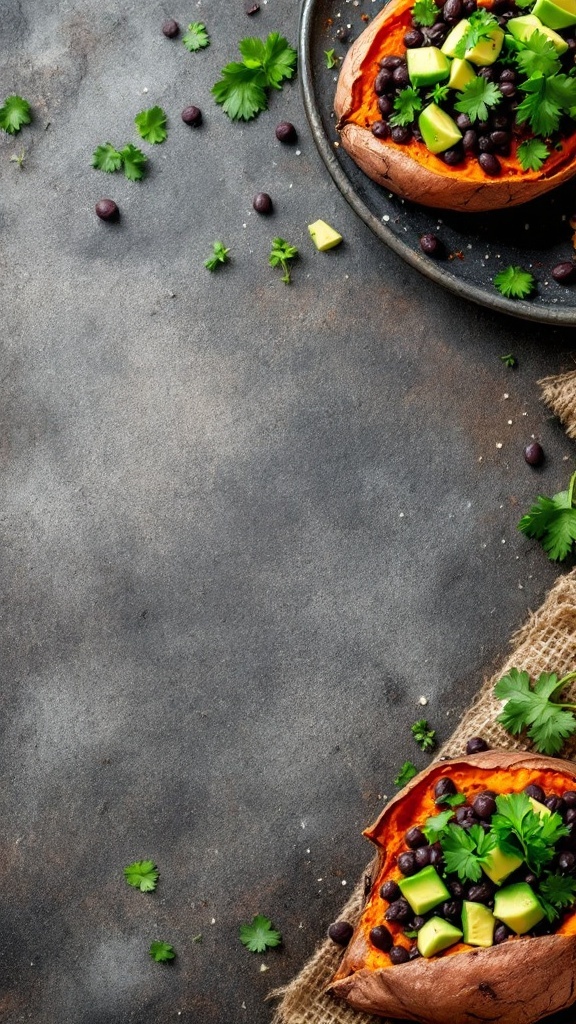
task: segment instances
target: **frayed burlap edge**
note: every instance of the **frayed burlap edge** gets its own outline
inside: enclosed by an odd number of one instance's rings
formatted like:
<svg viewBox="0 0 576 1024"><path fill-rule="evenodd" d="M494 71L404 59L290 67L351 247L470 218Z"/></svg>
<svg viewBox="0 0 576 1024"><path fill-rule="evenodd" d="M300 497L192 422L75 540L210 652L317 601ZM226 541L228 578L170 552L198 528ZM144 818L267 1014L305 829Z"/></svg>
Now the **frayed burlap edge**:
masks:
<svg viewBox="0 0 576 1024"><path fill-rule="evenodd" d="M570 437L576 440L576 370L567 373L545 377L538 382L542 392L543 399L561 421Z"/></svg>
<svg viewBox="0 0 576 1024"><path fill-rule="evenodd" d="M501 705L493 696L494 683L512 667L525 668L532 677L543 671L554 671L560 676L574 669L576 658L576 568L556 582L539 611L530 614L528 620L512 638L512 652L495 676L484 683L473 705L464 715L454 733L440 751L438 756L456 756L464 751L467 738L480 735L493 747L512 749L530 749L530 744L511 738L496 721ZM281 999L274 1016L273 1024L381 1024L383 1019L355 1011L344 1002L326 994L325 989L337 968L342 952L333 942L325 939L295 979L282 989L273 991L269 997ZM338 917L356 924L363 904L365 874ZM576 752L576 740L565 747L564 756L573 757ZM576 696L576 684L571 691Z"/></svg>

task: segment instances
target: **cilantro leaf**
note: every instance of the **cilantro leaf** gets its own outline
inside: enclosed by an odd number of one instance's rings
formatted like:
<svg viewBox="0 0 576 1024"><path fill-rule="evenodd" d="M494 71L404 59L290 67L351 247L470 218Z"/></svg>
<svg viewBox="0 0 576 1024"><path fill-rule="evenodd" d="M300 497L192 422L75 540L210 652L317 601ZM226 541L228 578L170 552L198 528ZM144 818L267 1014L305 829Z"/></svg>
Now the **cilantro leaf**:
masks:
<svg viewBox="0 0 576 1024"><path fill-rule="evenodd" d="M422 719L411 725L411 731L414 738L423 751L429 752L436 747L435 731L429 727L427 720Z"/></svg>
<svg viewBox="0 0 576 1024"><path fill-rule="evenodd" d="M447 99L450 93L450 88L447 84L436 83L433 89L429 95L430 99L440 107Z"/></svg>
<svg viewBox="0 0 576 1024"><path fill-rule="evenodd" d="M324 51L325 65L327 69L332 69L337 66L338 62L338 58L335 53L335 49L329 49Z"/></svg>
<svg viewBox="0 0 576 1024"><path fill-rule="evenodd" d="M122 165L122 158L121 153L116 150L110 143L106 143L97 147L92 156L92 165L93 167L109 173L117 171Z"/></svg>
<svg viewBox="0 0 576 1024"><path fill-rule="evenodd" d="M435 803L438 805L444 804L451 808L463 805L466 801L466 795L463 793L448 793L435 798Z"/></svg>
<svg viewBox="0 0 576 1024"><path fill-rule="evenodd" d="M435 23L439 9L434 0L416 0L412 10L412 19L416 24L421 26L430 27Z"/></svg>
<svg viewBox="0 0 576 1024"><path fill-rule="evenodd" d="M541 673L531 689L529 676L527 672L512 668L508 674L498 681L493 691L497 698L505 701L505 705L497 720L513 735L517 735L525 730L537 749L543 753L552 755L560 751L566 739L576 731L576 719L570 710L574 705L560 705L553 700L554 695L573 677L572 673L559 680L555 673Z"/></svg>
<svg viewBox="0 0 576 1024"><path fill-rule="evenodd" d="M570 553L576 538L576 509L573 502L574 487L576 482L576 472L571 477L568 490L550 497L540 495L536 502L518 523L518 529L529 537L539 540L552 561L563 561Z"/></svg>
<svg viewBox="0 0 576 1024"><path fill-rule="evenodd" d="M464 58L466 51L474 47L482 40L490 37L490 33L500 27L497 18L486 10L482 8L472 13L468 19L468 27L454 49L455 57Z"/></svg>
<svg viewBox="0 0 576 1024"><path fill-rule="evenodd" d="M295 72L297 57L296 51L290 46L285 38L276 33L270 33L267 38L264 50L264 58L262 62L262 68L265 74L269 86L277 89L281 89L281 84L284 80L292 78Z"/></svg>
<svg viewBox="0 0 576 1024"><path fill-rule="evenodd" d="M533 137L524 141L518 146L516 155L523 170L528 171L538 171L542 166L549 155L549 150L545 143L539 138Z"/></svg>
<svg viewBox="0 0 576 1024"><path fill-rule="evenodd" d="M517 365L517 360L515 356L511 353L503 355L499 357L508 368L515 368Z"/></svg>
<svg viewBox="0 0 576 1024"><path fill-rule="evenodd" d="M450 808L435 815L427 818L422 830L428 841L431 844L438 840L439 836L444 832L452 818L454 813Z"/></svg>
<svg viewBox="0 0 576 1024"><path fill-rule="evenodd" d="M520 71L528 78L533 75L539 73L543 75L555 75L560 69L561 65L554 45L543 32L535 30L531 35L519 48L515 58Z"/></svg>
<svg viewBox="0 0 576 1024"><path fill-rule="evenodd" d="M405 785L418 774L418 769L412 761L406 760L402 766L397 776L394 781L394 784L401 787Z"/></svg>
<svg viewBox="0 0 576 1024"><path fill-rule="evenodd" d="M399 92L394 101L394 109L395 113L389 118L389 122L392 127L411 124L415 119L416 113L422 109L422 100L417 91L411 87L406 87Z"/></svg>
<svg viewBox="0 0 576 1024"><path fill-rule="evenodd" d="M194 22L188 25L187 31L182 38L183 45L191 52L194 52L209 46L210 40L205 25L200 22Z"/></svg>
<svg viewBox="0 0 576 1024"><path fill-rule="evenodd" d="M167 120L167 116L163 109L158 105L137 114L135 118L135 124L140 135L143 139L151 144L155 144L162 143L167 137L166 124Z"/></svg>
<svg viewBox="0 0 576 1024"><path fill-rule="evenodd" d="M232 119L250 120L267 107L267 88L280 89L283 81L292 77L296 67L297 53L279 33L270 33L266 40L250 37L241 40L239 46L243 61L229 63L223 68L220 81L216 82L211 91L217 103L221 105L228 116Z"/></svg>
<svg viewBox="0 0 576 1024"><path fill-rule="evenodd" d="M124 875L128 884L139 889L143 892L153 892L156 888L159 873L153 861L147 860L133 863L124 868Z"/></svg>
<svg viewBox="0 0 576 1024"><path fill-rule="evenodd" d="M496 84L488 81L481 76L476 76L457 95L456 109L468 115L471 121L484 121L488 119L490 108L498 105L502 98L502 93Z"/></svg>
<svg viewBox="0 0 576 1024"><path fill-rule="evenodd" d="M156 962L165 962L173 960L176 955L172 945L162 941L153 941L150 946L149 952L152 959Z"/></svg>
<svg viewBox="0 0 576 1024"><path fill-rule="evenodd" d="M260 953L265 952L267 948L277 947L281 943L282 939L281 933L273 928L272 923L269 919L262 915L255 915L250 923L241 925L239 931L240 940L250 951Z"/></svg>
<svg viewBox="0 0 576 1024"><path fill-rule="evenodd" d="M541 871L555 856L555 843L569 832L560 815L556 813L541 816L535 812L529 798L525 792L496 796L497 813L491 819L491 833L495 835L499 845L504 852L519 854L532 871L539 875Z"/></svg>
<svg viewBox="0 0 576 1024"><path fill-rule="evenodd" d="M289 284L291 279L291 269L290 264L298 255L298 251L296 247L292 246L282 238L278 237L273 240L271 251L269 257L269 265L273 267L280 267L283 271L283 275L281 279L285 284Z"/></svg>
<svg viewBox="0 0 576 1024"><path fill-rule="evenodd" d="M144 176L147 157L136 147L132 144L126 144L120 152L122 160L125 175L129 180L136 181L141 180Z"/></svg>
<svg viewBox="0 0 576 1024"><path fill-rule="evenodd" d="M225 247L222 242L217 241L213 243L213 253L204 263L205 267L212 272L216 270L220 266L228 261L229 257L228 256L230 249Z"/></svg>
<svg viewBox="0 0 576 1024"><path fill-rule="evenodd" d="M8 96L0 109L0 128L9 134L13 135L20 131L21 127L30 123L32 119L32 114L31 107L28 101L17 95Z"/></svg>
<svg viewBox="0 0 576 1024"><path fill-rule="evenodd" d="M557 918L561 910L572 905L576 900L576 880L573 876L551 873L544 877L540 884L537 895L545 911L547 919L551 922Z"/></svg>
<svg viewBox="0 0 576 1024"><path fill-rule="evenodd" d="M506 297L515 298L526 298L533 292L536 283L532 274L518 266L509 266L497 274L493 279L493 283L498 290Z"/></svg>
<svg viewBox="0 0 576 1024"><path fill-rule="evenodd" d="M478 881L482 874L482 867L488 855L496 845L496 838L489 833L485 833L480 825L473 825L468 831L454 824L448 825L440 839L447 872L456 872L461 880Z"/></svg>
<svg viewBox="0 0 576 1024"><path fill-rule="evenodd" d="M539 72L518 86L527 94L517 108L516 116L518 124L528 122L534 134L547 137L557 130L562 113L569 113L571 108L576 104L576 79L562 74L546 76Z"/></svg>

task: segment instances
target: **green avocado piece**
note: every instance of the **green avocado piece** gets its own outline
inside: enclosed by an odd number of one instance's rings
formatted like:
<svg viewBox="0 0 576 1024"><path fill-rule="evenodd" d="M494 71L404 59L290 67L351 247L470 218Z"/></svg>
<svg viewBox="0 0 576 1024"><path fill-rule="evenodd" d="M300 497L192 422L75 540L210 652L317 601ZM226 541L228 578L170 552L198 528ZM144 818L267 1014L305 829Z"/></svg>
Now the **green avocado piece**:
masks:
<svg viewBox="0 0 576 1024"><path fill-rule="evenodd" d="M436 916L429 919L418 932L417 946L421 956L428 958L460 941L463 936L462 931L442 918Z"/></svg>
<svg viewBox="0 0 576 1024"><path fill-rule="evenodd" d="M513 854L504 853L497 845L491 852L486 855L483 865L484 873L497 885L501 885L523 862L521 858Z"/></svg>
<svg viewBox="0 0 576 1024"><path fill-rule="evenodd" d="M448 83L449 87L460 91L464 89L466 85L476 77L476 73L470 63L464 59L454 58L451 63L450 72Z"/></svg>
<svg viewBox="0 0 576 1024"><path fill-rule="evenodd" d="M416 88L433 85L447 78L450 72L450 64L447 56L434 46L424 46L426 47L407 49L406 54L408 72L412 86Z"/></svg>
<svg viewBox="0 0 576 1024"><path fill-rule="evenodd" d="M539 18L543 24L552 29L561 29L576 24L576 4L575 0L543 0L536 0L533 10L533 14Z"/></svg>
<svg viewBox="0 0 576 1024"><path fill-rule="evenodd" d="M441 903L451 898L450 893L433 865L429 865L422 869L414 875L406 877L398 881L399 888L415 914L421 915L426 913Z"/></svg>
<svg viewBox="0 0 576 1024"><path fill-rule="evenodd" d="M455 26L448 34L441 48L442 53L443 53L449 57L455 57L456 55L455 51L459 42L468 30L470 26L468 19L463 19L455 25Z"/></svg>
<svg viewBox="0 0 576 1024"><path fill-rule="evenodd" d="M524 934L536 925L546 915L537 897L529 885L523 881L503 888L497 891L494 898L494 917L505 924L518 935Z"/></svg>
<svg viewBox="0 0 576 1024"><path fill-rule="evenodd" d="M568 50L568 42L551 28L543 24L536 16L530 14L511 19L507 23L507 28L514 37L521 42L527 43L534 32L537 31L543 35L551 42L559 57Z"/></svg>
<svg viewBox="0 0 576 1024"><path fill-rule="evenodd" d="M342 235L321 219L320 219L308 225L308 230L311 238L319 251L326 251L340 244L343 240Z"/></svg>
<svg viewBox="0 0 576 1024"><path fill-rule="evenodd" d="M498 58L503 45L504 35L504 31L499 28L494 28L482 39L474 46L465 51L465 59L479 66L486 66L495 62Z"/></svg>
<svg viewBox="0 0 576 1024"><path fill-rule="evenodd" d="M475 946L488 947L493 945L493 935L496 922L494 916L488 907L477 902L464 901L462 911L463 942Z"/></svg>
<svg viewBox="0 0 576 1024"><path fill-rule="evenodd" d="M431 103L419 114L418 124L424 143L430 152L436 154L444 151L457 143L462 138L462 134L452 118L448 114L435 104Z"/></svg>

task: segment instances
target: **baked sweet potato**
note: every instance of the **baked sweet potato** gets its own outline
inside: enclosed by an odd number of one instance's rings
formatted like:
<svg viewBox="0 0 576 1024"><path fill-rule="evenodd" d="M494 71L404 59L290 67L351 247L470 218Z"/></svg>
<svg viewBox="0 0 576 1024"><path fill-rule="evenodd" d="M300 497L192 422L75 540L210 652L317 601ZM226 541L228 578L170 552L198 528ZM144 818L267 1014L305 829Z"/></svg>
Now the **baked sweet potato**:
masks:
<svg viewBox="0 0 576 1024"><path fill-rule="evenodd" d="M459 941L435 955L416 957L394 965L390 953L373 945L373 929L384 925L387 903L380 893L403 878L397 862L406 848L406 832L438 815L437 786L440 780L451 779L458 791L466 795L469 804L481 793L503 794L520 793L528 786L541 787L548 799L569 793L569 802L576 801L576 766L568 762L527 753L495 750L437 763L413 779L385 808L377 821L363 833L378 847L378 858L367 902L329 991L361 1011L394 1018L415 1020L424 1024L474 1024L481 1020L509 1024L532 1024L547 1015L570 1006L576 998L576 908L573 904L563 909L553 925L543 919L544 928L531 928L531 935L517 935L512 932L499 943L483 948ZM412 925L388 921L384 930L391 933L395 948L414 949ZM575 846L572 833L559 841L566 851L562 864L570 864L576 859L568 851ZM573 819L562 801L564 818Z"/></svg>
<svg viewBox="0 0 576 1024"><path fill-rule="evenodd" d="M496 169L486 173L480 164L487 156L472 147L456 165L449 166L440 154L431 153L418 138L417 117L415 121L415 136L407 143L397 143L390 137L380 139L372 131L382 118L374 88L375 77L383 60L392 55L406 56L405 34L415 26L412 17L413 0L390 0L351 46L344 60L338 80L334 104L341 144L357 164L371 179L400 196L427 206L471 212L484 211L522 204L556 187L576 174L576 124L572 107L570 119L565 109L556 128L546 139L541 131L539 140L547 147L549 154L540 167L523 169L518 157L518 147L532 137L530 123L513 123L510 144L497 148ZM515 118L514 110L526 94L520 90L514 99L501 101ZM478 0L479 9L491 10L493 0ZM561 58L563 74L572 58L571 51ZM455 96L453 91L450 101L454 106ZM437 0L439 9L445 0Z"/></svg>

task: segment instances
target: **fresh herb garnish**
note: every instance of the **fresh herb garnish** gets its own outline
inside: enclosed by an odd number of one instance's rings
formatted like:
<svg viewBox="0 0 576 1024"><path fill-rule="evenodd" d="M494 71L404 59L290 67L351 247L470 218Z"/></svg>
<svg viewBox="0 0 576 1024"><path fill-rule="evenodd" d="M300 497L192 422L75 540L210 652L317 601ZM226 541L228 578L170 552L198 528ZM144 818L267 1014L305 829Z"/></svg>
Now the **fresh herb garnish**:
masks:
<svg viewBox="0 0 576 1024"><path fill-rule="evenodd" d="M124 875L128 884L139 889L143 892L151 892L155 890L159 874L154 862L150 860L135 862L124 868Z"/></svg>
<svg viewBox="0 0 576 1024"><path fill-rule="evenodd" d="M389 123L392 127L410 125L415 119L416 113L422 109L422 100L417 91L411 87L406 87L399 92L394 101L394 109L395 113L389 118Z"/></svg>
<svg viewBox="0 0 576 1024"><path fill-rule="evenodd" d="M123 168L126 177L130 180L140 180L144 175L144 167L148 158L133 144L128 144L119 151L110 143L106 143L97 147L92 156L92 167L111 173Z"/></svg>
<svg viewBox="0 0 576 1024"><path fill-rule="evenodd" d="M20 131L23 125L31 124L32 116L32 112L31 107L28 101L17 95L11 95L5 99L4 103L0 109L0 128L9 134L13 135Z"/></svg>
<svg viewBox="0 0 576 1024"><path fill-rule="evenodd" d="M576 900L576 880L573 876L550 873L544 877L539 886L537 895L549 922L553 922L559 916L561 910L572 905Z"/></svg>
<svg viewBox="0 0 576 1024"><path fill-rule="evenodd" d="M269 261L269 265L273 267L280 267L283 271L283 275L281 279L285 284L289 284L291 279L291 263L298 255L298 251L296 247L292 246L282 238L278 237L273 240Z"/></svg>
<svg viewBox="0 0 576 1024"><path fill-rule="evenodd" d="M489 832L485 832L480 825L472 825L468 831L457 825L449 824L440 838L447 872L456 872L460 880L478 881L482 874L482 866L486 864L488 855L496 846L496 837Z"/></svg>
<svg viewBox="0 0 576 1024"><path fill-rule="evenodd" d="M205 25L200 22L194 22L188 25L187 31L182 38L183 45L191 52L194 52L209 46L210 42L209 36Z"/></svg>
<svg viewBox="0 0 576 1024"><path fill-rule="evenodd" d="M243 62L232 62L226 65L221 72L222 77L211 90L217 102L231 119L250 120L267 107L267 88L280 89L284 80L292 78L295 72L297 53L279 33L270 33L265 41L252 37L241 40L239 47Z"/></svg>
<svg viewBox="0 0 576 1024"><path fill-rule="evenodd" d="M426 27L430 27L435 23L439 9L434 0L416 0L411 12L413 21L418 25Z"/></svg>
<svg viewBox="0 0 576 1024"><path fill-rule="evenodd" d="M122 165L122 158L120 152L110 143L106 143L97 147L92 156L92 166L105 172L110 173L117 171Z"/></svg>
<svg viewBox="0 0 576 1024"><path fill-rule="evenodd" d="M495 684L494 693L498 699L505 701L505 706L497 719L510 734L517 735L525 731L537 750L548 755L553 755L559 752L567 738L576 732L575 704L559 703L553 699L572 679L576 678L576 672L571 672L560 679L553 673L541 673L531 688L529 673L513 668Z"/></svg>
<svg viewBox="0 0 576 1024"><path fill-rule="evenodd" d="M463 793L447 793L436 798L434 802L438 805L444 804L451 808L463 805L466 801L466 795Z"/></svg>
<svg viewBox="0 0 576 1024"><path fill-rule="evenodd" d="M225 247L222 242L217 241L213 243L213 251L211 256L204 261L204 265L209 271L213 272L228 261L230 249Z"/></svg>
<svg viewBox="0 0 576 1024"><path fill-rule="evenodd" d="M155 962L167 962L172 960L175 958L176 954L172 945L162 941L152 941L149 951L150 955Z"/></svg>
<svg viewBox="0 0 576 1024"><path fill-rule="evenodd" d="M479 9L472 13L468 19L468 25L466 30L456 46L454 51L456 57L464 58L466 51L476 46L481 40L490 38L491 33L500 26L496 17L484 9Z"/></svg>
<svg viewBox="0 0 576 1024"><path fill-rule="evenodd" d="M556 50L553 44L544 33L535 30L529 38L523 43L516 41L517 49L515 57L516 63L521 72L527 77L537 74L547 75L554 75L560 70L561 64Z"/></svg>
<svg viewBox="0 0 576 1024"><path fill-rule="evenodd" d="M421 719L414 723L411 727L412 734L415 740L424 752L429 752L435 748L436 744L436 732L429 727L427 720Z"/></svg>
<svg viewBox="0 0 576 1024"><path fill-rule="evenodd" d="M515 368L517 364L517 360L515 356L511 353L507 354L499 357L507 368Z"/></svg>
<svg viewBox="0 0 576 1024"><path fill-rule="evenodd" d="M338 58L335 53L335 49L324 50L325 63L326 69L332 69L337 66L338 62Z"/></svg>
<svg viewBox="0 0 576 1024"><path fill-rule="evenodd" d="M447 84L436 83L429 96L432 102L433 102L440 106L446 101L450 93L450 88Z"/></svg>
<svg viewBox="0 0 576 1024"><path fill-rule="evenodd" d="M427 839L430 844L436 842L447 827L453 817L454 813L450 808L434 816L428 817L426 820L422 830Z"/></svg>
<svg viewBox="0 0 576 1024"><path fill-rule="evenodd" d="M262 915L255 915L250 924L244 924L240 926L239 933L240 940L250 951L260 953L264 952L268 948L274 948L281 944L282 938L281 933L273 928L271 920Z"/></svg>
<svg viewBox="0 0 576 1024"><path fill-rule="evenodd" d="M554 845L560 838L569 834L569 830L558 813L545 814L541 815L536 813L527 794L522 792L496 796L497 813L492 817L491 830L503 852L520 856L532 871L539 875L543 867L552 861L555 854Z"/></svg>
<svg viewBox="0 0 576 1024"><path fill-rule="evenodd" d="M563 74L546 77L541 73L532 75L527 81L519 84L519 88L528 94L517 107L516 117L518 125L528 122L534 134L547 137L557 130L562 113L568 113L576 104L576 79Z"/></svg>
<svg viewBox="0 0 576 1024"><path fill-rule="evenodd" d="M412 761L406 760L402 766L397 776L394 781L394 785L401 787L405 785L418 774L418 770L415 764Z"/></svg>
<svg viewBox="0 0 576 1024"><path fill-rule="evenodd" d="M527 513L519 520L518 529L529 537L539 540L551 561L562 561L571 553L576 537L576 509L574 505L574 492L576 481L576 472L570 479L568 490L560 492L550 497L541 495Z"/></svg>
<svg viewBox="0 0 576 1024"><path fill-rule="evenodd" d="M468 115L471 121L484 121L488 119L489 113L489 108L496 106L503 98L500 90L496 84L488 81L481 76L477 76L468 83L461 92L457 94L458 98L454 108Z"/></svg>
<svg viewBox="0 0 576 1024"><path fill-rule="evenodd" d="M14 154L10 156L10 162L13 162L17 164L20 170L23 170L26 158L26 152L23 146L18 154Z"/></svg>
<svg viewBox="0 0 576 1024"><path fill-rule="evenodd" d="M126 144L120 152L125 176L128 180L139 181L144 177L145 169L147 158L142 151L132 144Z"/></svg>
<svg viewBox="0 0 576 1024"><path fill-rule="evenodd" d="M151 144L155 144L162 143L167 137L166 124L167 120L167 116L163 109L158 105L137 114L135 118L135 124L140 135L143 139Z"/></svg>
<svg viewBox="0 0 576 1024"><path fill-rule="evenodd" d="M538 171L542 166L549 155L549 150L545 143L539 138L533 137L522 142L518 147L516 153L519 163L524 171Z"/></svg>
<svg viewBox="0 0 576 1024"><path fill-rule="evenodd" d="M526 298L533 292L536 283L533 275L529 272L518 266L510 266L497 273L493 279L493 283L498 290L506 297L513 298Z"/></svg>

